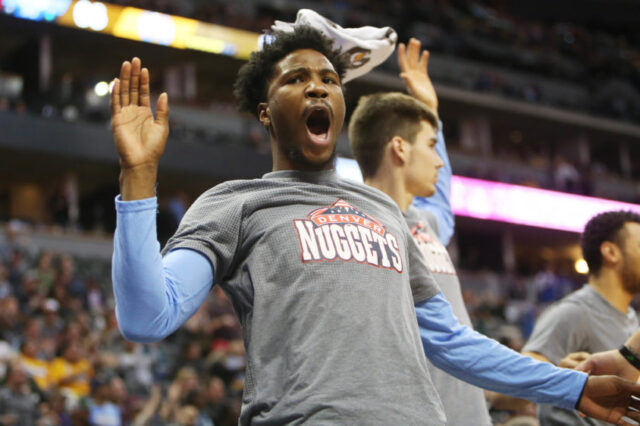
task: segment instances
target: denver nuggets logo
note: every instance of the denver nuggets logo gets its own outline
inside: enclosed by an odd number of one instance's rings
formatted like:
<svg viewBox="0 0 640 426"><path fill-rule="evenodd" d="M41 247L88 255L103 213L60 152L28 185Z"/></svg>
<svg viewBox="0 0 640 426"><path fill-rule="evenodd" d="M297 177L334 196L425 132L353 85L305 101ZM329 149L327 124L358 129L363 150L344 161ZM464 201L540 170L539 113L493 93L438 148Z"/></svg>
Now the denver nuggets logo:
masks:
<svg viewBox="0 0 640 426"><path fill-rule="evenodd" d="M341 54L347 60L350 65L350 68L358 68L370 61L370 57L371 51L357 46L356 46Z"/></svg>
<svg viewBox="0 0 640 426"><path fill-rule="evenodd" d="M293 221L299 239L302 262L332 261L336 260L353 261L402 272L403 266L397 238L390 233L380 222L357 209L344 201L339 199L330 206L317 209L307 215L308 219Z"/></svg>
<svg viewBox="0 0 640 426"><path fill-rule="evenodd" d="M440 241L430 235L425 224L421 221L420 221L411 228L411 234L418 245L423 255L426 264L433 273L456 275L456 272L446 248L440 243Z"/></svg>

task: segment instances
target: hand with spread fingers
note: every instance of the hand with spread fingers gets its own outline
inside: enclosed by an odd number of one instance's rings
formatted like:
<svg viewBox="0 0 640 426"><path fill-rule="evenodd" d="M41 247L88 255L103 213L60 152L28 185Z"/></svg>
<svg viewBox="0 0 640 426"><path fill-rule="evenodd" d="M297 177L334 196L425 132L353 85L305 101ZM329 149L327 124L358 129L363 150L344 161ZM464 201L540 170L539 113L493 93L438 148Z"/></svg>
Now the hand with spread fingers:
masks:
<svg viewBox="0 0 640 426"><path fill-rule="evenodd" d="M624 416L635 421L640 421L640 400L635 398L640 398L640 384L634 383L615 376L590 376L587 380L580 400L577 409L587 416L606 421L615 425L621 425L630 426L634 424L623 419Z"/></svg>
<svg viewBox="0 0 640 426"><path fill-rule="evenodd" d="M398 61L401 72L400 75L404 82L409 94L424 103L437 114L438 104L437 96L434 87L428 74L428 69L429 51L424 49L421 53L421 42L414 38L411 38L407 46L403 43L398 44Z"/></svg>
<svg viewBox="0 0 640 426"><path fill-rule="evenodd" d="M122 64L119 78L115 79L111 95L111 119L112 131L116 147L120 158L121 174L120 182L121 186L121 195L123 200L132 200L151 197L155 195L155 187L158 163L164 150L169 131L169 114L168 97L166 93L161 94L157 102L155 119L150 104L149 71L145 68L141 68L141 61L137 58L133 58L132 62L126 61Z"/></svg>

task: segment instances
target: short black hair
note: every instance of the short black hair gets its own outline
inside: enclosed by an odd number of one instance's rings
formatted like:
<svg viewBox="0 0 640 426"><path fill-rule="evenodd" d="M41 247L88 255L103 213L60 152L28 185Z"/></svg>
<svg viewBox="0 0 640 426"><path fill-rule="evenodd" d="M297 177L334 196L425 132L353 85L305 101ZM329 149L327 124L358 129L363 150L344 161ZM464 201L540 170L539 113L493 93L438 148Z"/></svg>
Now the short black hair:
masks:
<svg viewBox="0 0 640 426"><path fill-rule="evenodd" d="M623 243L624 239L621 233L625 224L629 222L633 222L640 223L640 215L630 211L612 211L599 214L591 218L585 226L581 239L581 245L583 256L589 267L590 274L598 274L602 267L603 260L600 248L603 242L609 241L619 245Z"/></svg>
<svg viewBox="0 0 640 426"><path fill-rule="evenodd" d="M257 109L259 104L267 100L267 87L273 76L274 65L293 51L301 49L310 49L315 50L322 54L330 61L341 80L347 68L348 62L345 56L342 56L339 50L333 48L333 42L319 31L309 26L294 27L294 32L277 32L267 35L266 39L272 39L272 43L266 43L262 49L251 53L249 61L241 67L234 85L234 94L239 110L252 113L257 117L258 113Z"/></svg>

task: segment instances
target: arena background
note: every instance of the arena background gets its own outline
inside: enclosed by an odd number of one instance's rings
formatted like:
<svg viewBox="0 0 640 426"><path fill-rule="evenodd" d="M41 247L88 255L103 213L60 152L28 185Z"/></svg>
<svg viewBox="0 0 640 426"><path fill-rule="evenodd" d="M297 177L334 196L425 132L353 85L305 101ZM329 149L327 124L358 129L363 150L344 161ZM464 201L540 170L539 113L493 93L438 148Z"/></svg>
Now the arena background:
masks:
<svg viewBox="0 0 640 426"><path fill-rule="evenodd" d="M619 208L640 210L640 3L633 0L529 1L450 0L428 1L208 1L132 0L109 3L69 0L0 0L0 378L0 424L86 424L91 409L122 417L124 424L235 424L242 399L244 356L240 330L228 300L216 287L207 303L186 325L161 344L130 344L120 337L114 317L110 277L111 238L115 223L113 199L118 192L118 161L109 130L108 86L123 60L138 56L151 71L153 93L168 92L171 104L171 134L159 174L159 237L162 243L172 234L185 210L202 191L227 179L259 177L271 168L268 137L254 119L235 111L231 89L237 71L256 44L258 33L277 19L293 21L298 8L311 8L344 26L393 26L402 42L414 35L432 52L429 71L438 92L444 132L455 176L452 197L457 229L449 249L459 271L467 305L476 329L518 350L532 329L535 319L546 306L585 283L587 270L579 249L579 232L588 218L599 211ZM361 94L402 89L394 54L384 65L347 85L346 100L350 112ZM73 358L79 374L72 385L55 385L52 375ZM530 404L517 412L491 411L497 425L516 417L535 415ZM338 146L342 167L351 170L349 146L343 133ZM28 385L27 397L14 401L7 390L17 382ZM27 376L10 375L17 362L27 369Z"/></svg>

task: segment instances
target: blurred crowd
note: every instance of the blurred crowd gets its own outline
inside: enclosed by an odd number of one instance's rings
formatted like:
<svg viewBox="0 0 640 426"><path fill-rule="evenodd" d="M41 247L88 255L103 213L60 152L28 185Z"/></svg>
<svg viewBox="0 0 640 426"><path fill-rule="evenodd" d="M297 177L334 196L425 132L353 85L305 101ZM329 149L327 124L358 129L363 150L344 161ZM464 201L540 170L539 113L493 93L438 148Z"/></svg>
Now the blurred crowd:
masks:
<svg viewBox="0 0 640 426"><path fill-rule="evenodd" d="M230 302L220 287L215 287L206 302L184 326L162 342L149 344L132 343L124 340L118 330L110 281L110 264L108 259L75 258L65 253L36 250L29 237L29 227L13 220L0 235L0 425L74 425L79 424L112 425L226 425L237 424L244 381L245 354L240 327ZM542 271L526 276L498 272L468 264L460 273L464 296L475 328L518 351L528 336L539 313L547 306L580 286L582 282L574 274L548 265ZM499 419L509 418L513 413L495 412Z"/></svg>
<svg viewBox="0 0 640 426"><path fill-rule="evenodd" d="M69 254L35 250L23 226L12 221L0 242L0 425L72 425L81 424L104 425L226 425L237 424L243 386L245 358L240 328L228 299L217 287L201 309L178 331L161 343L139 344L125 341L119 333L110 286L109 260L72 258Z"/></svg>
<svg viewBox="0 0 640 426"><path fill-rule="evenodd" d="M479 75L458 77L448 82L472 90L496 92L504 96L539 103L553 103L559 106L585 110L591 113L632 121L640 119L640 51L637 46L640 39L640 33L613 33L568 22L546 23L511 15L501 1L459 0L440 0L425 2L411 2L406 0L397 2L371 1L313 0L309 2L210 2L195 0L180 2L161 0L115 0L114 3L133 6L190 17L203 21L260 32L271 25L274 19L293 20L298 8L311 7L344 27L375 26L390 26L398 31L400 40L417 37L425 48L452 57L464 58L577 84L589 91L589 103L565 99L552 98L533 79L527 84L514 84L499 71L484 72ZM388 61L387 66L395 69L395 61Z"/></svg>

